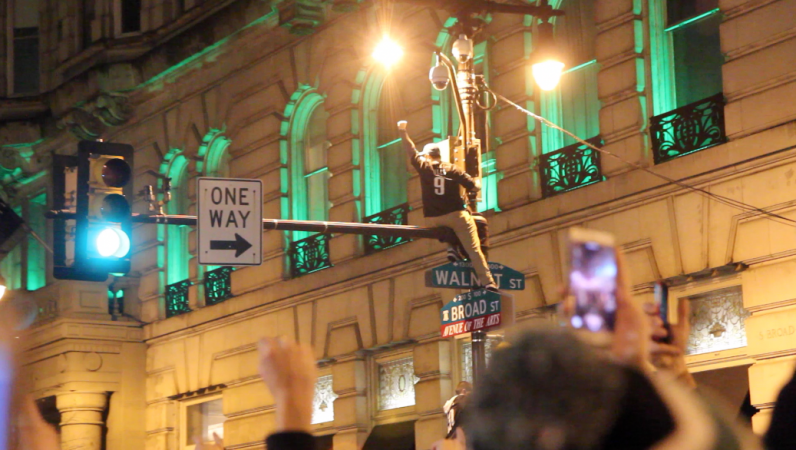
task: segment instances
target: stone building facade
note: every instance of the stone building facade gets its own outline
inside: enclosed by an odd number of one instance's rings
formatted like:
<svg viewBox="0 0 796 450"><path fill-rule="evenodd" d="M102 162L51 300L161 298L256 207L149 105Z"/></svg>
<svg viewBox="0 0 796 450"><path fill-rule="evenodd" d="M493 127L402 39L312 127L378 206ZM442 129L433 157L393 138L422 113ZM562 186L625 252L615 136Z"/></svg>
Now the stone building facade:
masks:
<svg viewBox="0 0 796 450"><path fill-rule="evenodd" d="M567 66L558 90L543 93L534 83L529 66L536 22L526 15L488 15L475 42L478 69L496 92L567 127L609 153L595 153L502 103L480 116L485 147L483 210L491 223L491 259L525 273L527 289L514 295L516 322L547 319L563 279L565 228L576 225L613 232L624 250L637 296L649 296L655 279L670 280L672 297L692 302L694 313L689 365L703 383L751 397L754 429L765 431L778 390L792 372L796 346L794 201L791 186L796 183L796 49L795 2L787 0L555 0L571 20L556 19L556 36ZM261 179L264 187L264 217L423 225L419 184L395 145L394 119L406 119L418 144L444 139L458 128L449 94L434 91L426 79L435 48L450 52L456 21L443 10L418 2L211 0L0 0L0 64L0 181L5 199L41 234L51 239L51 225L40 216L52 204L51 155L75 153L78 139L101 139L135 146L135 190L173 178L172 200L164 207L169 214L195 214L195 178L207 176ZM65 448L174 450L192 448L192 435L222 429L228 449L260 448L273 419L273 401L257 376L255 343L261 336L286 335L314 346L321 370L316 403L316 433L336 449L358 449L382 427L403 427L421 450L445 434L442 406L457 381L468 377L469 342L439 337L439 310L457 291L424 287L425 271L445 261L442 243L383 241L351 235L263 232L263 265L235 270L197 265L195 231L188 227L138 224L133 234L133 271L102 283L59 281L51 277L52 258L35 239L24 237L3 257L0 270L15 295L27 296L39 304L39 319L26 333L25 364L34 394L59 424ZM404 58L389 72L373 62L369 53L385 33L404 47ZM138 198L134 211L146 214L147 204Z"/></svg>

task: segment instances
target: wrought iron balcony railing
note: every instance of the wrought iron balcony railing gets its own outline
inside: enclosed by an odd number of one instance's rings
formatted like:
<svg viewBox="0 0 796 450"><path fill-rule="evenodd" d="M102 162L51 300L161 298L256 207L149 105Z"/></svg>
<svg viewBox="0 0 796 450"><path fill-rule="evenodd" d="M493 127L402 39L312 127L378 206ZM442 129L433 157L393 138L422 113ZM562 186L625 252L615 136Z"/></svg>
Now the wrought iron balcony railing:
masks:
<svg viewBox="0 0 796 450"><path fill-rule="evenodd" d="M654 163L658 164L703 149L726 142L724 111L725 101L722 92L715 95L651 118L650 130L653 148Z"/></svg>
<svg viewBox="0 0 796 450"><path fill-rule="evenodd" d="M213 305L224 301L232 297L231 284L231 277L232 267L221 267L205 273L204 281L205 301L206 306Z"/></svg>
<svg viewBox="0 0 796 450"><path fill-rule="evenodd" d="M539 160L539 169L542 182L543 197L548 197L575 189L604 180L600 166L600 153L582 144L576 143L547 154L542 155ZM602 137L598 136L587 140L591 144L599 148L603 145Z"/></svg>
<svg viewBox="0 0 796 450"><path fill-rule="evenodd" d="M295 278L304 275L332 266L330 258L329 246L330 234L320 233L307 238L292 242L288 251L291 265L291 277Z"/></svg>
<svg viewBox="0 0 796 450"><path fill-rule="evenodd" d="M368 216L363 219L364 223L402 225L408 225L408 215L410 208L408 202L375 214ZM365 235L364 239L365 255L369 254L411 241L411 239L403 237L369 235Z"/></svg>
<svg viewBox="0 0 796 450"><path fill-rule="evenodd" d="M167 318L186 313L192 311L189 307L189 289L193 283L189 280L184 280L166 286L166 316Z"/></svg>

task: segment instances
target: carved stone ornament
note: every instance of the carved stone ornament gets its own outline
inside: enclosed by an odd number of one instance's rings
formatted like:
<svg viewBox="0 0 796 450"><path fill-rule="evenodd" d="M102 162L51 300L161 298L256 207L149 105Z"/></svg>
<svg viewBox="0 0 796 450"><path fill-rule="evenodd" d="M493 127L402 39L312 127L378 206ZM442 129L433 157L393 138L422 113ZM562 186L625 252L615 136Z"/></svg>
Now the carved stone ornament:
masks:
<svg viewBox="0 0 796 450"><path fill-rule="evenodd" d="M86 140L94 140L98 138L105 129L105 125L96 117L84 109L79 108L75 108L59 120L57 126L61 129L66 129L79 139Z"/></svg>
<svg viewBox="0 0 796 450"><path fill-rule="evenodd" d="M120 126L124 124L132 117L133 109L128 97L122 94L114 93L103 93L93 100L73 109L59 120L57 125L61 129L66 129L79 139L96 140L108 126Z"/></svg>

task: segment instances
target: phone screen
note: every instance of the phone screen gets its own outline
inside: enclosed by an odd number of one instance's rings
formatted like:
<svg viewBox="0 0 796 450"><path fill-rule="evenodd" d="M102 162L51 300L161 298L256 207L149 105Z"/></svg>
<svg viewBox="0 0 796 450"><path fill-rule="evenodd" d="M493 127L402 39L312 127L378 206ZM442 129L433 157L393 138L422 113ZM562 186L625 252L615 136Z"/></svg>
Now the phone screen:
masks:
<svg viewBox="0 0 796 450"><path fill-rule="evenodd" d="M615 321L616 312L617 266L614 248L597 242L585 241L581 242L575 241L570 243L571 261L569 277L570 294L574 297L574 312L570 319L571 325L575 328L588 330L594 332L613 330Z"/></svg>
<svg viewBox="0 0 796 450"><path fill-rule="evenodd" d="M660 317L664 324L669 324L668 315L668 287L662 282L656 282L654 285L654 291L655 303L658 309Z"/></svg>

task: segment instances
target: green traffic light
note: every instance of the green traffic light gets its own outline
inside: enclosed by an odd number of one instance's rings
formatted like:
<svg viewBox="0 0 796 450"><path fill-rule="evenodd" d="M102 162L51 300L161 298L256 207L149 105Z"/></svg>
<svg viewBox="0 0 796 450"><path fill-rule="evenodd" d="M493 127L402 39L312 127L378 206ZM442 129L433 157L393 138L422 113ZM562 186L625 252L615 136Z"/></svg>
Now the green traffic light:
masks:
<svg viewBox="0 0 796 450"><path fill-rule="evenodd" d="M103 257L115 257L120 258L126 256L130 250L130 245L131 247L129 236L122 230L118 228L107 227L98 234L95 242L97 252Z"/></svg>

